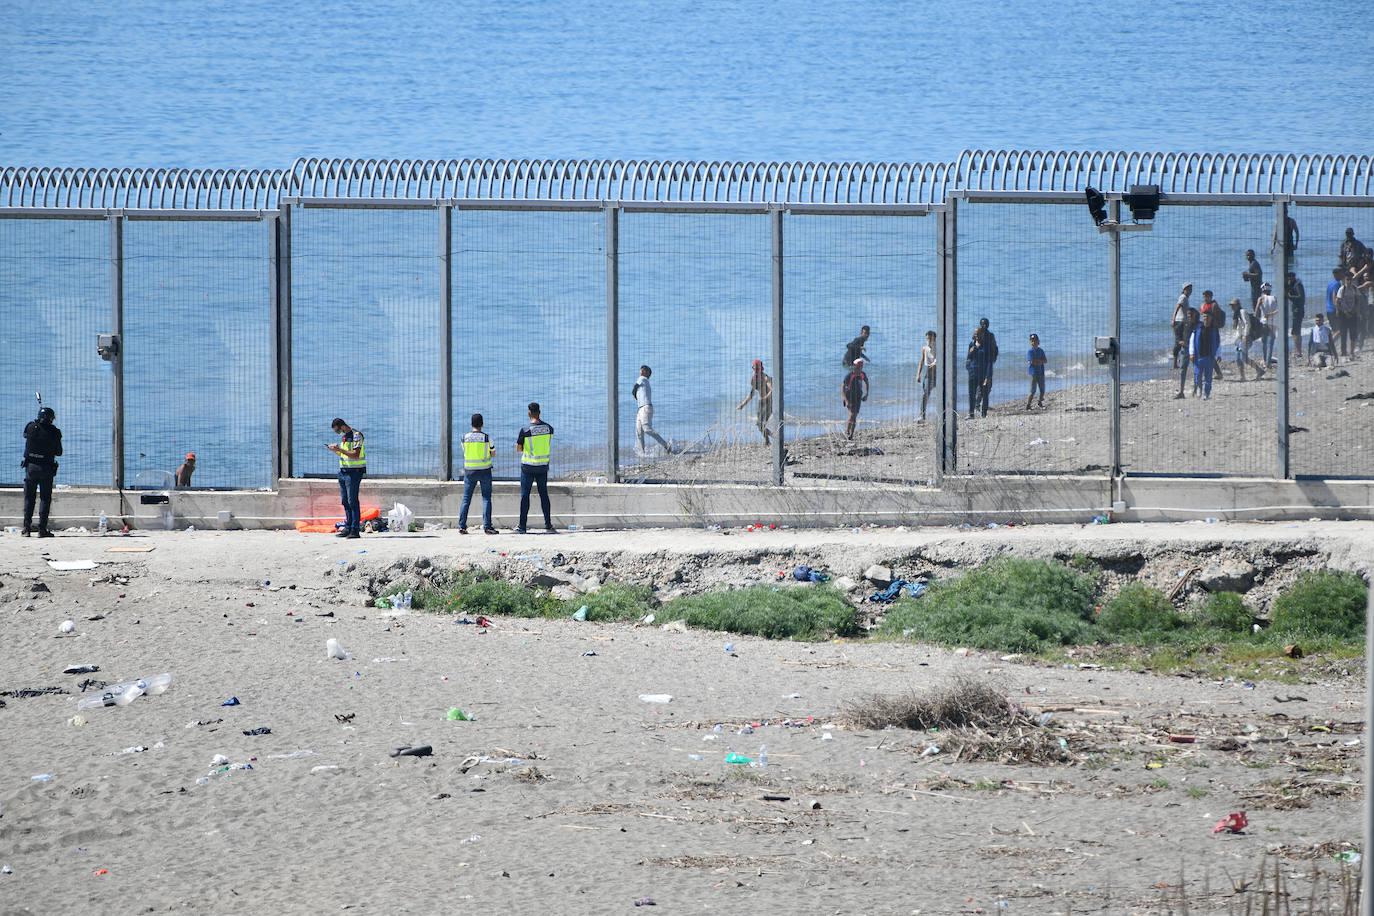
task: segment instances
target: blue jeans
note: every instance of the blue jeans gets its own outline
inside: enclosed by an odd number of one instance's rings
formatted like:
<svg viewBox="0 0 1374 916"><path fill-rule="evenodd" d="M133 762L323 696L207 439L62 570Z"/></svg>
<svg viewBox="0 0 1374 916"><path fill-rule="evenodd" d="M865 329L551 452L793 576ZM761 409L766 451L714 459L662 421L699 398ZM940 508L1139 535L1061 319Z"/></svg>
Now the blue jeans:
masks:
<svg viewBox="0 0 1374 916"><path fill-rule="evenodd" d="M340 467L338 477L341 495L341 499L345 515L344 528L345 532L361 532L361 527L359 496L360 484L365 474L365 469L358 468L354 469Z"/></svg>
<svg viewBox="0 0 1374 916"><path fill-rule="evenodd" d="M483 505L483 530L493 530L492 515L492 488L493 472L491 468L480 470L466 472L464 479L464 491L460 509L459 522L460 529L466 529L469 509L474 491L480 483Z"/></svg>
<svg viewBox="0 0 1374 916"><path fill-rule="evenodd" d="M1266 326L1265 332L1262 338L1263 364L1267 369L1269 363L1272 359L1276 343L1277 332L1275 328L1270 326Z"/></svg>
<svg viewBox="0 0 1374 916"><path fill-rule="evenodd" d="M1213 374L1215 366L1215 357L1194 357L1195 375L1195 385L1199 385L1203 388L1204 398L1209 398L1212 388Z"/></svg>
<svg viewBox="0 0 1374 916"><path fill-rule="evenodd" d="M531 487L537 485L546 528L552 528L550 511L551 509L547 486L548 466L531 466L522 464L520 481L521 491L519 514L519 528L523 529L527 527L527 519L529 507Z"/></svg>

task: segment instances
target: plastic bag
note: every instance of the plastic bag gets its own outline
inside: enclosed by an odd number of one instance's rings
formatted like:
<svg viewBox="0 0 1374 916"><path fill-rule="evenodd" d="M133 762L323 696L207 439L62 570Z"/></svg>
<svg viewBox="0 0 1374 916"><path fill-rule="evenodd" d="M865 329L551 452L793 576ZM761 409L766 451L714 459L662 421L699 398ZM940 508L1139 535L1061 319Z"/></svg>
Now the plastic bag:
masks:
<svg viewBox="0 0 1374 916"><path fill-rule="evenodd" d="M387 514L387 530L394 532L405 532L409 530L409 526L414 522L415 516L413 512L403 504L397 502Z"/></svg>

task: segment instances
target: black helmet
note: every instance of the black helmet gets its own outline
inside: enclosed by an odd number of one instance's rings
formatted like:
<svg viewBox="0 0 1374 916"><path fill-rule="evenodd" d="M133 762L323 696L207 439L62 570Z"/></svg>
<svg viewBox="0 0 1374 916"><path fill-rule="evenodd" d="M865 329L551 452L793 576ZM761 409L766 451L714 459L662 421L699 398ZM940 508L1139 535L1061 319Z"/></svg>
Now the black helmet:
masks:
<svg viewBox="0 0 1374 916"><path fill-rule="evenodd" d="M38 421L45 423L52 423L55 419L55 413L51 407L44 407L39 410L38 417Z"/></svg>

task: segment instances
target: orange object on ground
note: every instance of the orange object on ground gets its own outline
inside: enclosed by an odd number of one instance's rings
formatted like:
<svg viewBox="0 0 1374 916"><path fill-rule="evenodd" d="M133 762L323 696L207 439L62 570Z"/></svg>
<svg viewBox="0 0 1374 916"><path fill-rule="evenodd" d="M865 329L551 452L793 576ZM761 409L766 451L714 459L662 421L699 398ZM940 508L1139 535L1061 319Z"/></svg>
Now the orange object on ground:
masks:
<svg viewBox="0 0 1374 916"><path fill-rule="evenodd" d="M334 533L336 525L343 522L343 518L331 519L299 520L294 523L298 532L307 533ZM365 521L380 518L380 508L366 508L361 510L361 520Z"/></svg>
<svg viewBox="0 0 1374 916"><path fill-rule="evenodd" d="M1245 811L1240 811L1228 815L1220 820L1212 832L1214 834L1223 832L1230 833L1241 833L1248 825L1248 819Z"/></svg>

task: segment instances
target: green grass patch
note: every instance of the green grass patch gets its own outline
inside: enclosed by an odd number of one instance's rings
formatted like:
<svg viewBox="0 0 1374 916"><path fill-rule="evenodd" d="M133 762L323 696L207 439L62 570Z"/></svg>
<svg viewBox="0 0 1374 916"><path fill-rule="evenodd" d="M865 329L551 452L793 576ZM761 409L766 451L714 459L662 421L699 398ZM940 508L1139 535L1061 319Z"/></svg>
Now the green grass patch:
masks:
<svg viewBox="0 0 1374 916"><path fill-rule="evenodd" d="M584 605L588 608L586 620L598 622L611 622L635 620L643 617L651 611L653 589L649 586L620 583L608 583L595 593L576 596L561 603L565 616L570 616Z"/></svg>
<svg viewBox="0 0 1374 916"><path fill-rule="evenodd" d="M547 592L492 578L474 572L469 572L462 575L445 590L427 589L421 592L419 606L435 612L474 615L508 616L528 618L554 616L562 616L564 603L552 598Z"/></svg>
<svg viewBox="0 0 1374 916"><path fill-rule="evenodd" d="M684 619L692 627L779 639L811 641L831 636L854 636L861 633L853 612L838 591L831 587L775 587L760 585L752 587L679 598L666 604L661 615L664 620Z"/></svg>
<svg viewBox="0 0 1374 916"><path fill-rule="evenodd" d="M1304 638L1320 635L1354 638L1364 636L1368 587L1358 575L1330 570L1302 573L1291 588L1275 600L1271 631Z"/></svg>
<svg viewBox="0 0 1374 916"><path fill-rule="evenodd" d="M1048 646L1093 642L1095 635L1090 619L1093 604L1094 580L1088 575L1049 561L1006 557L992 561L963 576L932 583L922 599L898 599L886 615L881 630L885 635L925 642L1013 652L1033 652Z"/></svg>
<svg viewBox="0 0 1374 916"><path fill-rule="evenodd" d="M1198 626L1217 630L1229 634L1246 634L1250 632L1255 620L1240 595L1233 592L1212 593L1192 608L1192 621Z"/></svg>
<svg viewBox="0 0 1374 916"><path fill-rule="evenodd" d="M1098 625L1104 633L1115 636L1154 634L1180 629L1186 624L1162 591L1138 583L1130 583L1123 587L1120 592L1103 606L1097 620Z"/></svg>

